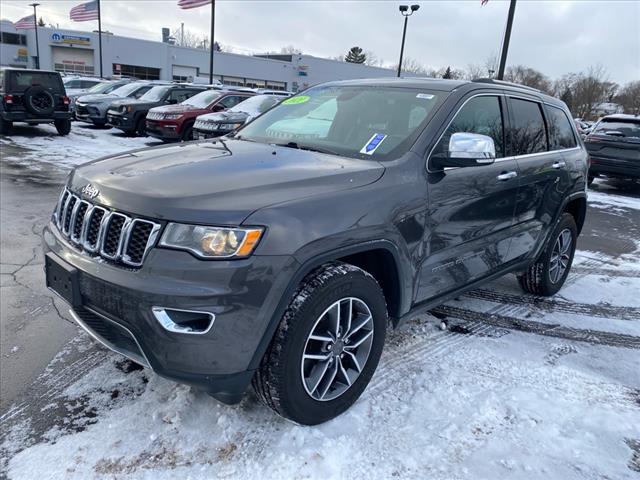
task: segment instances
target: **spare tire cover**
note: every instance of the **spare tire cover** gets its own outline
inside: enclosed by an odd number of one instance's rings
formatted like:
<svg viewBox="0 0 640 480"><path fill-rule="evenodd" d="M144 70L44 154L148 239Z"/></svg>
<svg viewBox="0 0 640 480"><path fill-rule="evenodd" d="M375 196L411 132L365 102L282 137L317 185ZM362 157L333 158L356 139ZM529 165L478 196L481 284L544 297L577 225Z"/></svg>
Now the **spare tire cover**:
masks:
<svg viewBox="0 0 640 480"><path fill-rule="evenodd" d="M24 94L24 104L27 110L36 115L49 115L53 113L55 108L55 100L52 94L46 89L42 87L29 87Z"/></svg>

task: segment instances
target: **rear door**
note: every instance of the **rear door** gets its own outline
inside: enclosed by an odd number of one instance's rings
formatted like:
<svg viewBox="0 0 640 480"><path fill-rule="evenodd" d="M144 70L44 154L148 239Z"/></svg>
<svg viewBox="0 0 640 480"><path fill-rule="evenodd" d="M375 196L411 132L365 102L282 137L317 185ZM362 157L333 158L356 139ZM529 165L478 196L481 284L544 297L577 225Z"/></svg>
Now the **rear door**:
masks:
<svg viewBox="0 0 640 480"><path fill-rule="evenodd" d="M533 97L509 96L508 101L510 121L509 137L509 147L516 160L520 174L518 196L515 213L515 233L509 254L510 260L528 254L546 235L554 220L570 185L570 176L564 149L550 143L548 122L542 102ZM554 112L553 120L554 124L558 118Z"/></svg>
<svg viewBox="0 0 640 480"><path fill-rule="evenodd" d="M431 155L447 152L450 135L457 132L471 132L490 136L494 141L496 149L496 160L494 164L461 168L448 168L437 172L430 168L427 176L429 196L429 218L431 223L425 241L425 258L420 270L420 279L416 301L422 301L458 288L500 269L508 259L514 211L518 188L518 168L515 159L508 157L505 148L506 107L504 98L498 94L477 94L467 98L459 109L436 145Z"/></svg>

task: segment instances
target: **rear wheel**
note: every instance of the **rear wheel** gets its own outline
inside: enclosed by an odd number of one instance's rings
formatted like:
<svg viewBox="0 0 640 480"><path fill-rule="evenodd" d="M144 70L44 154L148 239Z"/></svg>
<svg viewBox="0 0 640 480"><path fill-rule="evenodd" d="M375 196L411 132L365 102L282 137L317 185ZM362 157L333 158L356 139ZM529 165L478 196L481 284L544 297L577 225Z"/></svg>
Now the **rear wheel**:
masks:
<svg viewBox="0 0 640 480"><path fill-rule="evenodd" d="M70 133L71 127L71 122L68 118L63 120L56 120L54 121L54 125L59 135L64 136L68 135Z"/></svg>
<svg viewBox="0 0 640 480"><path fill-rule="evenodd" d="M541 257L522 275L518 277L520 285L524 291L537 295L550 296L558 292L564 283L569 273L575 252L577 237L577 228L573 216L565 212L560 218Z"/></svg>
<svg viewBox="0 0 640 480"><path fill-rule="evenodd" d="M3 119L0 116L0 134L6 135L10 134L12 130L13 124L11 121L7 121Z"/></svg>
<svg viewBox="0 0 640 480"><path fill-rule="evenodd" d="M254 389L263 402L280 415L300 424L313 425L327 421L346 411L360 396L369 382L378 364L384 343L387 323L387 313L384 295L378 283L371 275L352 265L335 262L324 265L313 272L306 278L284 314L273 340L253 380Z"/></svg>

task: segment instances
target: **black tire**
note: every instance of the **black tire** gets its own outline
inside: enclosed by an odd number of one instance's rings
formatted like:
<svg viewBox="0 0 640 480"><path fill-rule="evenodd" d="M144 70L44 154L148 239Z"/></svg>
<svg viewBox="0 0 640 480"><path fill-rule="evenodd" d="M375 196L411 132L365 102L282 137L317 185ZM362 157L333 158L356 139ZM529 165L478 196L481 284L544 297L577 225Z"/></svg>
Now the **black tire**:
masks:
<svg viewBox="0 0 640 480"><path fill-rule="evenodd" d="M3 119L0 116L0 134L7 135L11 134L12 130L13 124L11 121L7 121Z"/></svg>
<svg viewBox="0 0 640 480"><path fill-rule="evenodd" d="M279 415L303 425L316 425L334 418L347 410L360 396L368 384L378 364L384 343L388 318L384 294L376 280L368 273L353 265L337 262L333 262L321 266L307 276L294 296L280 323L272 341L251 383L259 398ZM336 398L324 400L312 397L304 383L303 355L311 333L330 306L349 298L363 302L369 309L372 319L371 325L372 337L367 357L361 366L359 376L354 368L346 368L357 375L346 389ZM348 343L349 339L346 335L343 340ZM337 371L338 358L334 357L336 364ZM345 387L347 382L343 382L341 389Z"/></svg>
<svg viewBox="0 0 640 480"><path fill-rule="evenodd" d="M573 216L567 213L563 213L557 223L549 239L548 244L539 259L522 275L518 276L518 280L521 287L526 292L537 295L546 296L551 296L558 292L564 283L570 271L575 251L577 239L577 228ZM557 249L558 242L562 243L559 237L565 232L569 232L571 241L570 245L567 250L565 259L566 265L562 271L563 265L559 264L553 260L555 256L554 250Z"/></svg>
<svg viewBox="0 0 640 480"><path fill-rule="evenodd" d="M587 183L590 187L593 182L595 178L595 176L593 175L588 175L588 179Z"/></svg>
<svg viewBox="0 0 640 480"><path fill-rule="evenodd" d="M54 121L54 125L57 131L60 136L65 136L69 134L71 130L71 121L67 119L63 120L56 120Z"/></svg>
<svg viewBox="0 0 640 480"><path fill-rule="evenodd" d="M146 118L145 116L141 116L137 119L136 124L135 131L135 135L142 137L143 137L147 136L146 131Z"/></svg>
<svg viewBox="0 0 640 480"><path fill-rule="evenodd" d="M181 136L181 140L184 141L189 141L193 140L193 124L186 126Z"/></svg>
<svg viewBox="0 0 640 480"><path fill-rule="evenodd" d="M55 100L52 94L46 89L42 87L31 87L26 89L24 93L23 100L25 107L29 112L39 116L49 116L54 112L55 106Z"/></svg>

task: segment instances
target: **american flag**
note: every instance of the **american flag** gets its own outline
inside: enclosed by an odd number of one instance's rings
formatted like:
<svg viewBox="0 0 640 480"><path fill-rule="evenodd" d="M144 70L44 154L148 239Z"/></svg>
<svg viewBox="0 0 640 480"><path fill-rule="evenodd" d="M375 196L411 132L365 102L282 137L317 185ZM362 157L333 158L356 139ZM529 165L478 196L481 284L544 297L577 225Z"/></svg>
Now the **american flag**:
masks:
<svg viewBox="0 0 640 480"><path fill-rule="evenodd" d="M182 9L190 9L200 7L211 3L212 0L178 0L178 6Z"/></svg>
<svg viewBox="0 0 640 480"><path fill-rule="evenodd" d="M34 29L35 27L35 14L33 14L22 18L15 23L14 26L17 29Z"/></svg>
<svg viewBox="0 0 640 480"><path fill-rule="evenodd" d="M81 21L98 20L98 0L94 0L89 2L78 5L74 7L70 10L70 19L76 21Z"/></svg>
<svg viewBox="0 0 640 480"><path fill-rule="evenodd" d="M489 0L481 0L481 6L483 6L487 4Z"/></svg>

